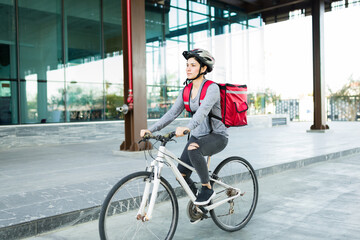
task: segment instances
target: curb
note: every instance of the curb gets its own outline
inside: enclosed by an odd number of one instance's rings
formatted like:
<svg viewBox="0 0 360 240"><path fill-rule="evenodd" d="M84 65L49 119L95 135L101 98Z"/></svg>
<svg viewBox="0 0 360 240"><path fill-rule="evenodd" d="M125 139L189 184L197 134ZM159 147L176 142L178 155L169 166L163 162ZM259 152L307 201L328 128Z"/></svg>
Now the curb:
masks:
<svg viewBox="0 0 360 240"><path fill-rule="evenodd" d="M99 217L101 206L95 206L90 208L82 209L62 214L48 217L0 228L0 239L4 239L11 240L32 237L37 235L67 227L75 226L75 225L92 221L97 220ZM255 170L258 178L261 178L270 175L293 169L301 168L309 165L348 156L355 154L360 154L360 147L347 150L326 154L318 156L272 166ZM178 196L183 196L183 190L179 187L174 189Z"/></svg>

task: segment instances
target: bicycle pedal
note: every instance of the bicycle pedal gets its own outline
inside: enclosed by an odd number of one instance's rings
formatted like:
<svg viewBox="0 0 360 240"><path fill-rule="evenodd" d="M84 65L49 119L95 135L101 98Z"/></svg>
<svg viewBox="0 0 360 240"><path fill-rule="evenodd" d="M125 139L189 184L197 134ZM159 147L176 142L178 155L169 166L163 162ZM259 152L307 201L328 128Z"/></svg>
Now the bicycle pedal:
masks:
<svg viewBox="0 0 360 240"><path fill-rule="evenodd" d="M203 219L199 218L201 219L194 220L190 220L191 225L192 224L197 224L198 223Z"/></svg>
<svg viewBox="0 0 360 240"><path fill-rule="evenodd" d="M208 212L208 210L206 210L203 206L197 206L197 209L198 207L205 216Z"/></svg>

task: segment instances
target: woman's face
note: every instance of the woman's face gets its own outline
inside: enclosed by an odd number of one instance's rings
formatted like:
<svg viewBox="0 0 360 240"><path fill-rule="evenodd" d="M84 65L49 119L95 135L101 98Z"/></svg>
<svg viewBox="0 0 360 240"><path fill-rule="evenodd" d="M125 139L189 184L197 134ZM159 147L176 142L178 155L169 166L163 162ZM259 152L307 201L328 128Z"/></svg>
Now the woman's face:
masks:
<svg viewBox="0 0 360 240"><path fill-rule="evenodd" d="M192 57L187 60L186 70L187 76L188 79L192 79L196 77L199 73L200 65L200 63L196 61L196 59ZM201 72L204 72L206 70L206 66L204 66L201 70Z"/></svg>

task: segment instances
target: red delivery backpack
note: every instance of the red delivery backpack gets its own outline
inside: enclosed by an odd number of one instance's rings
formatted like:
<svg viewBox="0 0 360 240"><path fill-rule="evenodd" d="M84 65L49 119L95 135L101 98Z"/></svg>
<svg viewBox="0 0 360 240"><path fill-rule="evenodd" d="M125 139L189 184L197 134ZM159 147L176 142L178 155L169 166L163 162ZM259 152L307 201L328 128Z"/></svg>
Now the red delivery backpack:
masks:
<svg viewBox="0 0 360 240"><path fill-rule="evenodd" d="M214 83L218 85L220 89L221 117L215 115L210 112L209 117L213 117L220 120L224 123L226 127L242 126L247 125L247 112L248 108L247 101L247 86L245 85L221 84L219 84L209 80L207 80L203 85L200 93L199 106L206 95L207 88ZM186 110L192 114L195 113L190 111L190 99L192 87L192 83L191 83L184 87L183 94L183 99Z"/></svg>

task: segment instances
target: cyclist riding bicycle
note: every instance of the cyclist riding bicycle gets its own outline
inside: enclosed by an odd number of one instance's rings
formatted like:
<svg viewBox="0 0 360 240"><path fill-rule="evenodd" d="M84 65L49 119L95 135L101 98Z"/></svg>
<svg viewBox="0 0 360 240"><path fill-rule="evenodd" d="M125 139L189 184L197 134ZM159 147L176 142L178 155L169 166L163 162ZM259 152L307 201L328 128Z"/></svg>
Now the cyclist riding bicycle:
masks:
<svg viewBox="0 0 360 240"><path fill-rule="evenodd" d="M186 70L187 76L186 83L193 83L189 103L192 114L192 118L186 126L176 128L176 137L184 136L184 131L189 131L191 135L186 145L180 158L182 161L194 167L201 180L202 186L194 204L199 205L207 205L215 196L215 192L212 188L209 179L208 168L204 157L215 154L223 150L227 146L228 140L227 128L221 120L213 117L209 117L209 112L216 116L221 116L220 93L219 87L215 84L211 84L208 88L205 96L200 105L200 94L202 87L206 81L205 75L213 70L215 59L209 52L203 49L196 49L189 51L184 51L183 55L187 61ZM144 129L139 132L142 138L146 133L150 134L160 130L165 127L178 117L182 113L185 108L183 97L183 91L182 89L174 104L166 114L148 129ZM195 184L190 177L192 171L179 164L178 168L194 193L197 191Z"/></svg>

